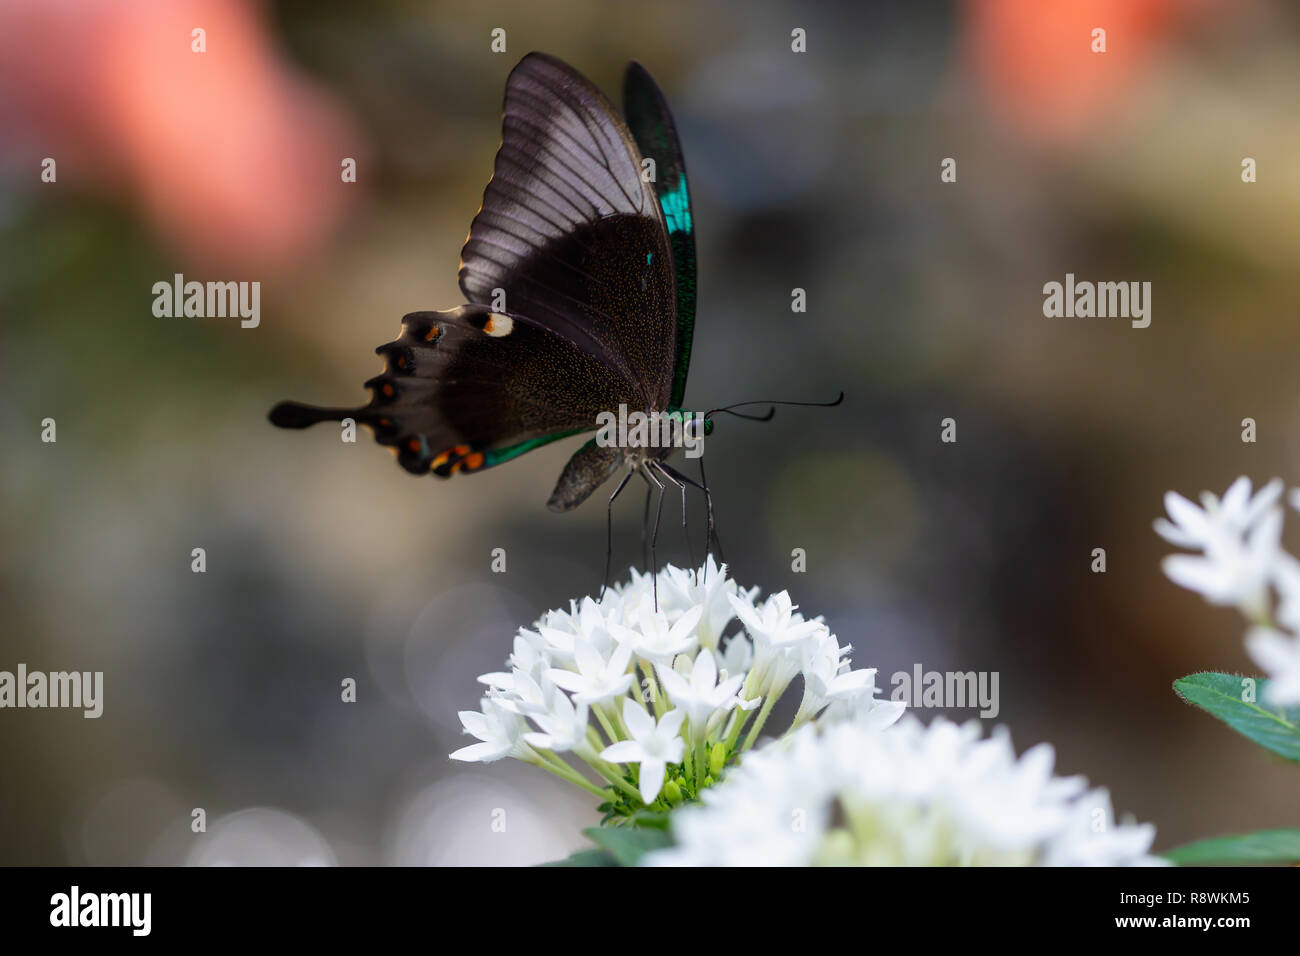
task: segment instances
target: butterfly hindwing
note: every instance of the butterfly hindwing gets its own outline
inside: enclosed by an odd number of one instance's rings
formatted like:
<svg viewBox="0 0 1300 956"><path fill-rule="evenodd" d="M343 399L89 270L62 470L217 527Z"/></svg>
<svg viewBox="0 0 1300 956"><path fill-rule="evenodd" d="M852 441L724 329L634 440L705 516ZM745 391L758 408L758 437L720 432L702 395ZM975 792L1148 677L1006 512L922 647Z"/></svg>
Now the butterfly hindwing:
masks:
<svg viewBox="0 0 1300 956"><path fill-rule="evenodd" d="M623 98L626 121L643 157L654 161L654 189L663 213L672 251L676 290L676 339L671 405L679 408L683 402L690 359L696 303L696 254L691 199L683 155L674 120L662 93L651 76L639 63L632 62L625 73Z"/></svg>
<svg viewBox="0 0 1300 956"><path fill-rule="evenodd" d="M523 314L592 354L626 377L639 395L639 409L666 409L671 396L677 332L672 252L659 200L641 175L641 158L635 141L613 105L585 78L555 58L534 53L521 60L507 79L502 142L483 201L461 255L460 284L470 302L498 307L503 292L506 311Z"/></svg>
<svg viewBox="0 0 1300 956"><path fill-rule="evenodd" d="M386 358L386 370L366 383L373 393L370 403L355 409L316 408L295 403L281 403L270 413L273 424L298 429L319 421L349 418L373 428L377 442L393 448L402 466L415 474L433 473L442 476L489 467L553 439L596 428L596 414L632 398L627 381L590 354L524 317L497 313L477 304L445 311L411 313L403 318L403 335L375 350Z"/></svg>

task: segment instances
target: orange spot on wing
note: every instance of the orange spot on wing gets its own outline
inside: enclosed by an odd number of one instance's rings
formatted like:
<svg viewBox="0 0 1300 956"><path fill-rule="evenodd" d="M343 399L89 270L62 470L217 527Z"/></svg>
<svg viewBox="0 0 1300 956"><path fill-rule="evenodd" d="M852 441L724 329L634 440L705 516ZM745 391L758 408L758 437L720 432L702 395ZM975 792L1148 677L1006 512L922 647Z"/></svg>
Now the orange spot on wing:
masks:
<svg viewBox="0 0 1300 956"><path fill-rule="evenodd" d="M442 452L433 459L430 466L435 469L442 466L452 457L462 458L469 454L470 449L468 445L459 445ZM457 461L452 469L453 474L461 462Z"/></svg>

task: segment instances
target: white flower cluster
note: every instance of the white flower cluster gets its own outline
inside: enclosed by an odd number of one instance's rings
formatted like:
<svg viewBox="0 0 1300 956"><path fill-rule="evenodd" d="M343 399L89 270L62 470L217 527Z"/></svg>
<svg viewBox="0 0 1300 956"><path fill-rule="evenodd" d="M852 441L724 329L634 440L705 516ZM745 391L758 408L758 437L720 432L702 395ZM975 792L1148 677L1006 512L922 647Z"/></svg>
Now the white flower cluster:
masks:
<svg viewBox="0 0 1300 956"><path fill-rule="evenodd" d="M1162 565L1166 575L1179 585L1199 593L1215 605L1236 607L1252 624L1245 643L1249 654L1270 678L1265 700L1275 707L1300 705L1300 561L1281 547L1283 525L1282 482L1276 478L1253 494L1250 479L1239 477L1220 499L1205 491L1199 506L1171 490L1164 498L1169 518L1155 521L1155 531L1170 543L1199 553L1166 556ZM1300 488L1290 492L1291 506L1300 509Z"/></svg>
<svg viewBox="0 0 1300 956"><path fill-rule="evenodd" d="M676 846L647 855L642 862L651 865L1143 865L1163 862L1146 854L1155 835L1153 826L1115 822L1108 791L1088 788L1083 777L1053 777L1054 753L1043 743L1017 758L1004 727L983 739L976 721L960 726L939 718L925 726L909 716L885 731L859 721L819 722L747 755L723 782L701 794L702 805L683 808L671 817Z"/></svg>
<svg viewBox="0 0 1300 956"><path fill-rule="evenodd" d="M805 620L784 591L759 601L757 589L743 590L710 557L698 571L666 567L655 579L633 572L630 583L609 589L600 602L589 598L547 613L531 628L518 631L506 671L479 677L489 688L479 710L459 713L465 730L480 741L450 754L454 760L485 761L511 757L533 763L607 799L608 816L629 817L644 808L666 810L701 793L758 738L776 701L799 675L803 677L803 696L791 731L826 713L830 719L849 716L887 726L901 715L903 705L876 699L875 670L851 670L848 645L841 645L820 618ZM565 757L578 757L599 778L599 785ZM735 619L741 628L726 634Z"/></svg>

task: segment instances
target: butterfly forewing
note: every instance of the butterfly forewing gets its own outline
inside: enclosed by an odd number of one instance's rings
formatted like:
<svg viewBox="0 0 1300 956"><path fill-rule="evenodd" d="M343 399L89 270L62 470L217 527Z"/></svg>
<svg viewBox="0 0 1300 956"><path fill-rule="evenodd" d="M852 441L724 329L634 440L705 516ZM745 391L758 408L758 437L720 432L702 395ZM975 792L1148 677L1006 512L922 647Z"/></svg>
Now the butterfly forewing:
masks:
<svg viewBox="0 0 1300 956"><path fill-rule="evenodd" d="M640 153L622 118L604 95L569 66L542 54L529 54L514 68L506 84L502 142L491 179L461 255L460 284L469 301L499 307L501 293L507 310L521 313L593 354L628 378L638 397L641 410L666 409L671 395L676 336L676 320L672 254L661 208L651 184L643 181Z"/></svg>
<svg viewBox="0 0 1300 956"><path fill-rule="evenodd" d="M624 82L624 110L626 121L643 157L652 160L654 173L653 187L662 210L673 256L676 290L676 340L671 405L679 408L683 401L690 359L696 303L696 258L692 204L683 155L674 120L662 92L644 67L634 62L628 66Z"/></svg>

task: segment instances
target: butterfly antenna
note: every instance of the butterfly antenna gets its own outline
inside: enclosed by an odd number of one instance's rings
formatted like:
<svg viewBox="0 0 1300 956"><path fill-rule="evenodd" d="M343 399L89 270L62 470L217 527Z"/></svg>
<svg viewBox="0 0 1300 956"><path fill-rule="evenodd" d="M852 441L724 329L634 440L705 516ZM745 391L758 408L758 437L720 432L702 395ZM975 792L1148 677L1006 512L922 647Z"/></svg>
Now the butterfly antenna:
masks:
<svg viewBox="0 0 1300 956"><path fill-rule="evenodd" d="M713 409L705 414L705 420L715 413L727 412L741 418L762 421L770 420L775 415L775 406L828 407L833 407L842 403L846 394L842 390L835 399L827 402L767 400L757 400L740 402L727 406ZM737 412L733 410L751 405L764 405L773 406L763 416Z"/></svg>
<svg viewBox="0 0 1300 956"><path fill-rule="evenodd" d="M775 408L770 408L765 414L756 414L737 412L729 408L720 408L712 411L706 414L706 418L715 413L726 413L738 418L754 421L763 422L771 420L774 416L775 412Z"/></svg>

